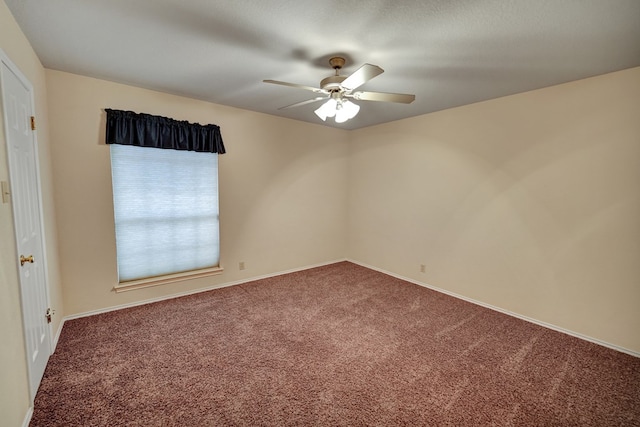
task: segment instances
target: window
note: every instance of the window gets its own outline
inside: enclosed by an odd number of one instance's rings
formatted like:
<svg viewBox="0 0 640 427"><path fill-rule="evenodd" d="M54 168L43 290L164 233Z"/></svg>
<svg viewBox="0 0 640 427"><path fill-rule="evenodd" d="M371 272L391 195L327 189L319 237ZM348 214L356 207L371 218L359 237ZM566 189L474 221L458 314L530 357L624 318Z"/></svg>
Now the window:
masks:
<svg viewBox="0 0 640 427"><path fill-rule="evenodd" d="M175 275L164 281L173 281L186 275L180 273L197 270L193 275L206 275L218 270L220 257L219 242L218 179L218 154L114 144L110 146L114 202L118 273L120 283L161 276Z"/></svg>

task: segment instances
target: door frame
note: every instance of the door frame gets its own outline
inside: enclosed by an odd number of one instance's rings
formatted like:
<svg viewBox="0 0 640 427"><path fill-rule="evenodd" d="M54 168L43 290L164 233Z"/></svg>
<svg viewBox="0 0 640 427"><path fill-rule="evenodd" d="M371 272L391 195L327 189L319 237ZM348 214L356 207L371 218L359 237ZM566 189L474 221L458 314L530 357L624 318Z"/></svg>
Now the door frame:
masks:
<svg viewBox="0 0 640 427"><path fill-rule="evenodd" d="M42 254L42 264L45 299L47 306L51 307L49 280L48 260L45 230L39 155L38 132L36 127L32 134L34 148L36 197L38 206L39 220L38 224ZM30 402L32 406L37 392L31 389L32 367L29 358L27 346L25 318L24 313L23 289L17 262L19 250L17 246L16 215L16 206L11 195L11 206L14 238L16 249L14 255L16 260L15 264L20 290L20 310L22 315L23 339L28 374ZM29 93L30 103L30 115L35 117L35 98L33 85L0 47L0 92L4 86L4 80L3 65L14 74ZM15 185L11 180L11 159L8 152L8 131L6 127L7 119L6 109L4 103L4 96L0 93L0 104L2 104L2 130L6 146L5 150L7 155L6 164L9 176L11 194L15 193ZM47 326L49 346L49 356L54 352L54 342L51 322Z"/></svg>

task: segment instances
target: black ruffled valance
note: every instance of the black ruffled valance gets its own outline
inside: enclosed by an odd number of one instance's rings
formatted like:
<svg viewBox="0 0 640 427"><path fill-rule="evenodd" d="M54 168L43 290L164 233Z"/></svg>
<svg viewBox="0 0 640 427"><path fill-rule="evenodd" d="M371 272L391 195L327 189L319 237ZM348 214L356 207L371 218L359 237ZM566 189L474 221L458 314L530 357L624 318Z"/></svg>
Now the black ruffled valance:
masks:
<svg viewBox="0 0 640 427"><path fill-rule="evenodd" d="M205 125L176 120L164 117L128 111L105 109L107 114L106 129L106 143L168 149L184 150L224 154L225 150L221 135L219 126L211 124Z"/></svg>

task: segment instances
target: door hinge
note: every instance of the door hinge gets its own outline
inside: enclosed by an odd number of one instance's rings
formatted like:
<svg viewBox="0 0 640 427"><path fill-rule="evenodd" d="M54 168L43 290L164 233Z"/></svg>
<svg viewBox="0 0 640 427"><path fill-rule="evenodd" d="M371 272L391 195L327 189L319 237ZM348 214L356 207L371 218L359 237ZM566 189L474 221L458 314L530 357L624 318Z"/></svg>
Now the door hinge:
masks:
<svg viewBox="0 0 640 427"><path fill-rule="evenodd" d="M47 308L47 310L45 316L47 320L47 323L51 323L52 319L52 315L56 314L55 313L55 310L51 309L52 308Z"/></svg>
<svg viewBox="0 0 640 427"><path fill-rule="evenodd" d="M35 117L33 116L30 117L31 128L32 130L36 130L36 128Z"/></svg>

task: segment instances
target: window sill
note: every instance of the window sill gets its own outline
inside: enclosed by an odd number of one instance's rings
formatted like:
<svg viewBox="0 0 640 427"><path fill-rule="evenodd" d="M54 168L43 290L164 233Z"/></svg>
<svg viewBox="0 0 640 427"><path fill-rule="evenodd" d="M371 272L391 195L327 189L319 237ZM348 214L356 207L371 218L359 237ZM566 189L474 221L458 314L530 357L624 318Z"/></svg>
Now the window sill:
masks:
<svg viewBox="0 0 640 427"><path fill-rule="evenodd" d="M121 282L114 286L114 292L119 293L134 290L177 282L192 279L216 275L223 273L223 268L219 267L210 268L190 271L160 276L129 281L125 282Z"/></svg>

